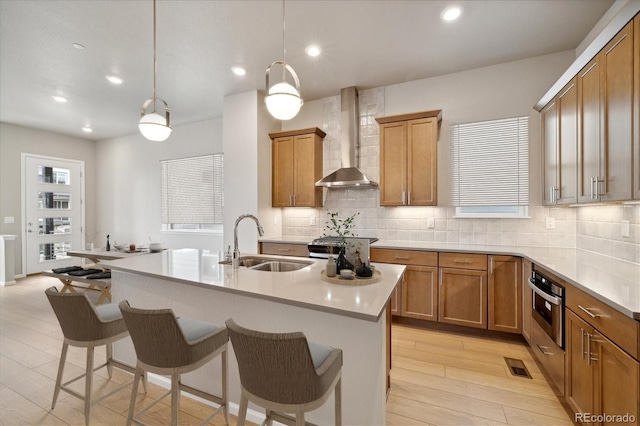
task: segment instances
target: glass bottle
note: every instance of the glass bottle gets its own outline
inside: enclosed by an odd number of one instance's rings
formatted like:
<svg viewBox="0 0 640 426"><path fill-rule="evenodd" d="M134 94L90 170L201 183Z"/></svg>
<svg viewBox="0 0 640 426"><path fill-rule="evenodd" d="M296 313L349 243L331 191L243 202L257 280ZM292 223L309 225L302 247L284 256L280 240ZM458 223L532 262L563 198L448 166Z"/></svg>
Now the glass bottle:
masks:
<svg viewBox="0 0 640 426"><path fill-rule="evenodd" d="M326 276L329 277L335 277L337 271L336 266L336 262L333 256L329 256L326 267Z"/></svg>

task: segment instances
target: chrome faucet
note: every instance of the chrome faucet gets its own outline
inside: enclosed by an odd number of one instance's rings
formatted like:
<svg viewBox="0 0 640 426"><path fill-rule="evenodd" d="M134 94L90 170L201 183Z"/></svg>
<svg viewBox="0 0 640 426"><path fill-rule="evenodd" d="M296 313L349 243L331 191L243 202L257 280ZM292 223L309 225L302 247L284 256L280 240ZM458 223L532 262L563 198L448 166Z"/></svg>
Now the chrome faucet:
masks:
<svg viewBox="0 0 640 426"><path fill-rule="evenodd" d="M237 231L238 225L244 218L249 218L253 219L256 223L259 236L264 236L264 231L258 219L254 215L248 214L243 214L236 219L234 227L234 249L233 254L232 265L233 269L239 269L239 262L240 254L238 246L238 238Z"/></svg>

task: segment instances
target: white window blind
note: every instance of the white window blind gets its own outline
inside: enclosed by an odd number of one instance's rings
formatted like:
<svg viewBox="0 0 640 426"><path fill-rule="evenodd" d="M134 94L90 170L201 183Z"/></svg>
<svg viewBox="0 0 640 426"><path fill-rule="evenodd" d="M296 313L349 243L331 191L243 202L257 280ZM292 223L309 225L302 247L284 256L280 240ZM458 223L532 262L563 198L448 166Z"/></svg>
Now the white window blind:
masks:
<svg viewBox="0 0 640 426"><path fill-rule="evenodd" d="M212 154L203 156L161 161L162 177L162 223L171 225L176 224L223 224L223 154Z"/></svg>
<svg viewBox="0 0 640 426"><path fill-rule="evenodd" d="M528 116L462 124L451 125L451 200L453 205L461 207L478 206L525 206L529 204L528 123Z"/></svg>

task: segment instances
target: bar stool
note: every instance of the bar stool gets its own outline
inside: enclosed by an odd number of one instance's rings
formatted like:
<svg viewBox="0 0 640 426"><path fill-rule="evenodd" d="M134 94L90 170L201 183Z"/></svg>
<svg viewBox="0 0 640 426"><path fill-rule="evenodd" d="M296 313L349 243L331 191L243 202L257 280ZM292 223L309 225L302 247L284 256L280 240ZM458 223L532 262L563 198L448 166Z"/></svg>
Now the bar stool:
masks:
<svg viewBox="0 0 640 426"><path fill-rule="evenodd" d="M140 423L135 417L141 415L171 393L171 425L178 425L180 391L184 391L218 404L218 408L200 424L205 424L222 410L226 424L228 424L227 363L228 332L226 328L202 321L176 317L171 309L145 310L131 307L127 301L122 301L119 306L130 333L136 353L137 363L128 415L127 426L133 421ZM222 384L221 396L213 395L180 383L181 374L196 370L221 354L222 366L221 380ZM134 410L139 380L147 372L171 376L171 390L134 415Z"/></svg>
<svg viewBox="0 0 640 426"><path fill-rule="evenodd" d="M132 368L113 359L112 343L128 336L127 327L116 304L105 304L94 307L85 293L60 293L55 286L44 291L60 324L64 337L52 404L54 410L60 389L84 401L85 424L89 426L91 407L96 403L129 385L133 382L131 380L97 399L92 399L92 392L93 372L107 366L108 377L112 378L112 367L116 367L129 372L135 372ZM61 384L69 345L87 348L86 369L85 373ZM106 345L106 363L94 368L94 355L95 347ZM85 377L85 392L83 396L66 386L82 378Z"/></svg>
<svg viewBox="0 0 640 426"><path fill-rule="evenodd" d="M266 424L272 424L273 420L289 423L294 419L282 413L295 413L295 424L305 425L304 413L315 409L323 405L335 388L335 425L341 425L341 382L342 350L308 341L302 332L282 333L269 333L246 329L236 324L232 319L227 319L226 324L238 363L242 391L237 426L243 426L245 422L248 400L266 409Z"/></svg>

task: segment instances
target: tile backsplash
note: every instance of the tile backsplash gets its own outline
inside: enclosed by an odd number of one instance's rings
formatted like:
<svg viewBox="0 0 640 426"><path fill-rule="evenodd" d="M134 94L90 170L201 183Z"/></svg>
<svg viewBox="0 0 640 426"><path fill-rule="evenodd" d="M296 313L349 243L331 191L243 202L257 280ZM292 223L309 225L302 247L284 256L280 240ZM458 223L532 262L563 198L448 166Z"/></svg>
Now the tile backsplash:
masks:
<svg viewBox="0 0 640 426"><path fill-rule="evenodd" d="M324 209L283 208L282 225L283 236L307 236L313 238L323 234L328 211L338 211L342 218L360 212L355 221L357 235L387 240L441 242L469 244L510 245L578 248L640 264L640 205L615 205L554 208L531 206L529 210L530 219L484 219L454 218L455 207L379 207L379 190L375 188L344 189L325 190ZM379 164L378 153L379 141L378 124L374 118L384 114L384 88L360 91L359 95L361 152L360 157L360 169L376 182L379 178ZM327 133L324 144L323 175L327 175L340 167L340 95L323 99L323 130ZM622 237L622 221L629 221L629 237ZM547 228L547 218L552 218L553 228Z"/></svg>

